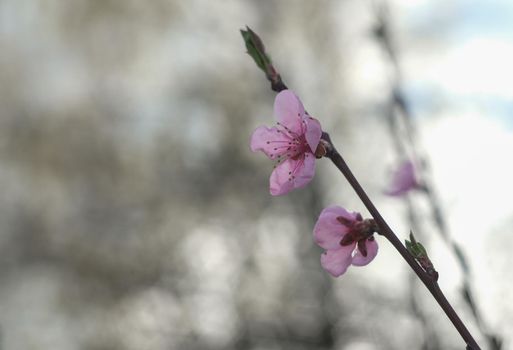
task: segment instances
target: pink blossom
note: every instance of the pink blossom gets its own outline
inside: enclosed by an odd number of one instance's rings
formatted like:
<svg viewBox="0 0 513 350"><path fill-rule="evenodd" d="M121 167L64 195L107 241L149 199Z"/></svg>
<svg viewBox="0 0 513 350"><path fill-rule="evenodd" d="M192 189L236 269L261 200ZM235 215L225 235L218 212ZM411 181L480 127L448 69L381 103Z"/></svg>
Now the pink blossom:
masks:
<svg viewBox="0 0 513 350"><path fill-rule="evenodd" d="M302 103L296 95L290 90L283 90L276 97L274 105L274 112L278 121L277 126L269 128L262 126L256 129L252 135L250 145L252 151L263 151L269 158L278 162L270 177L270 194L275 195L283 195L294 189L303 187L311 181L315 173L315 156L322 132L320 124L317 120L309 116L305 111Z"/></svg>
<svg viewBox="0 0 513 350"><path fill-rule="evenodd" d="M317 244L326 250L321 256L321 264L323 268L333 276L337 277L345 273L350 265L359 266L364 266L371 262L377 254L378 250L378 246L373 236L377 229L375 222L371 219L363 220L359 213L350 213L343 208L338 206L331 206L322 211L314 228L314 238Z"/></svg>
<svg viewBox="0 0 513 350"><path fill-rule="evenodd" d="M409 159L400 164L400 166L393 172L392 176L392 180L390 185L386 191L385 189L385 194L392 196L399 196L403 195L411 190L420 188L420 183L416 175L414 164Z"/></svg>

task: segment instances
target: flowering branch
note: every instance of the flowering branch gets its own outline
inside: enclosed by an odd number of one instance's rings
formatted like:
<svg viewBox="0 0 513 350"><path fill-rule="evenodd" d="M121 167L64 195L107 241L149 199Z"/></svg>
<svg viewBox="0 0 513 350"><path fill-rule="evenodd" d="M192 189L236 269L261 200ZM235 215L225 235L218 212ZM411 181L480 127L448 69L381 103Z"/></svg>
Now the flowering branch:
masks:
<svg viewBox="0 0 513 350"><path fill-rule="evenodd" d="M323 156L329 158L345 177L375 220L365 221L357 214L344 213L338 208L328 208L333 216L342 228L341 234L333 234L332 227L325 228L333 223L319 220L317 226L319 226L317 238L324 241L317 243L329 246L341 238L337 251L329 250L320 258L324 268L329 272L340 259L343 253L344 262L333 275L341 275L349 264L362 266L372 260L378 250L371 233L376 232L384 236L396 249L431 293L467 344L467 349L480 350L480 348L439 287L437 281L438 275L423 265L426 261L420 263L416 258L401 242L383 218L355 177L346 163L334 146L328 133L317 134L321 131L319 122L307 114L298 98L288 90L277 71L272 64L259 37L249 27L241 31L248 53L252 57L259 68L263 70L274 91L280 92L275 103L275 112L279 121L278 126L273 128L260 127L252 134L251 149L263 151L270 159L286 160L275 169L271 177L271 194L280 195L293 189L305 186L313 178L314 163L310 163L313 157L318 158ZM419 257L427 256L421 251ZM299 175L297 180L294 175ZM372 249L370 255L368 249Z"/></svg>

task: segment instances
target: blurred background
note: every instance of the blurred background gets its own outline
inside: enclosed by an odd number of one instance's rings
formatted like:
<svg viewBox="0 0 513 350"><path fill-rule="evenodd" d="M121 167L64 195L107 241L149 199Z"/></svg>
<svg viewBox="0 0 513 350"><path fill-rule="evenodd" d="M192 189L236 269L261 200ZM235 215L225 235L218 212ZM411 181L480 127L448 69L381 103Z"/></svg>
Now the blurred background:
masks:
<svg viewBox="0 0 513 350"><path fill-rule="evenodd" d="M436 230L425 197L413 192L407 200L382 195L399 160L387 120L392 90L399 87L417 131L415 140L429 160L432 178L449 231L468 259L472 288L486 328L503 337L503 349L513 349L508 332L513 328L511 229L513 223L511 155L513 151L513 3L507 0L393 0L386 2L359 0L286 1L62 0L0 0L0 215L0 349L52 349L251 349L258 350L299 349L464 349L464 345L451 324L389 244L379 236L380 254L367 268L352 268L341 278L333 279L319 267L320 248L313 243L311 232L318 215L324 206L337 204L369 216L362 204L328 160L318 161L316 179L308 187L274 199L268 194L268 180L273 163L249 150L249 135L260 124L272 125L274 93L245 51L239 30L247 24L260 34L288 86L296 91L311 114L318 118L401 240L409 235L408 207L413 205L431 258L440 272L440 286L485 350L486 339L461 295L462 270ZM392 55L379 39L380 16L385 16L393 50Z"/></svg>

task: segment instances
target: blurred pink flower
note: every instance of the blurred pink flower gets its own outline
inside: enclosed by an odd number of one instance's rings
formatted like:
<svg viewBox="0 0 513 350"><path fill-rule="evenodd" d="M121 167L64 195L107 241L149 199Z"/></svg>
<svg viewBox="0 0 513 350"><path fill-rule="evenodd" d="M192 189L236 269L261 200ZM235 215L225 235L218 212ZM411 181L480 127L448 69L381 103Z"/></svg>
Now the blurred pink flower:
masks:
<svg viewBox="0 0 513 350"><path fill-rule="evenodd" d="M363 220L359 213L350 213L343 208L338 206L333 206L324 209L321 213L317 222L314 228L314 238L317 244L326 250L321 256L321 264L323 268L333 276L337 277L345 273L350 265L363 266L371 262L376 257L378 250L378 246L372 234L377 231L376 223L371 219Z"/></svg>
<svg viewBox="0 0 513 350"><path fill-rule="evenodd" d="M408 192L413 189L417 189L420 188L420 184L418 178L417 178L414 164L409 159L400 164L400 166L393 172L392 176L392 180L390 186L385 190L385 194L391 196L400 196Z"/></svg>
<svg viewBox="0 0 513 350"><path fill-rule="evenodd" d="M298 97L291 90L283 90L276 97L274 105L274 112L278 122L276 127L268 128L264 126L257 128L252 135L250 145L252 151L263 151L271 160L277 160L278 164L273 171L270 178L270 194L275 195L283 195L294 189L303 187L311 181L315 173L315 155L322 133L320 123L306 113L302 104Z"/></svg>

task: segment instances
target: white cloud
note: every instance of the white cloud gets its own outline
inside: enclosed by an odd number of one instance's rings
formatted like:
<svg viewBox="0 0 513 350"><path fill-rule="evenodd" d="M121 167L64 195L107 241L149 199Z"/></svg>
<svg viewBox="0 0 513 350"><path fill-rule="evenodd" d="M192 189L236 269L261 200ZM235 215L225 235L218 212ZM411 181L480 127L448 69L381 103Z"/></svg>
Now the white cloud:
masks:
<svg viewBox="0 0 513 350"><path fill-rule="evenodd" d="M501 98L513 98L513 70L511 70L511 62L513 62L513 43L502 39L494 38L479 37L449 48L445 51L438 51L429 53L416 51L411 53L406 62L407 75L419 85L430 86L448 95L466 95L493 96Z"/></svg>

